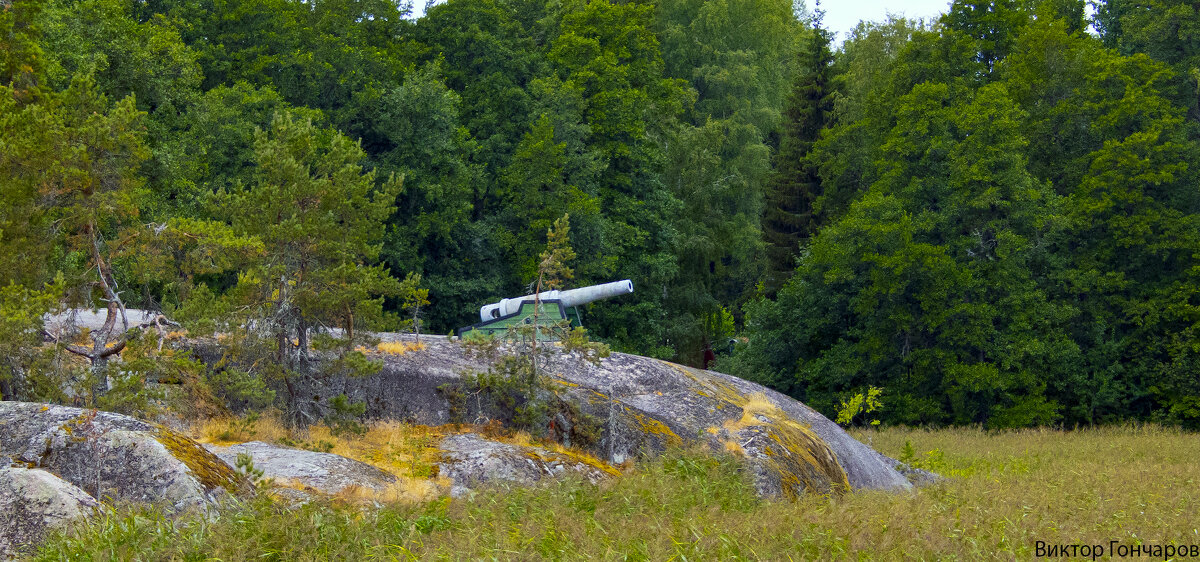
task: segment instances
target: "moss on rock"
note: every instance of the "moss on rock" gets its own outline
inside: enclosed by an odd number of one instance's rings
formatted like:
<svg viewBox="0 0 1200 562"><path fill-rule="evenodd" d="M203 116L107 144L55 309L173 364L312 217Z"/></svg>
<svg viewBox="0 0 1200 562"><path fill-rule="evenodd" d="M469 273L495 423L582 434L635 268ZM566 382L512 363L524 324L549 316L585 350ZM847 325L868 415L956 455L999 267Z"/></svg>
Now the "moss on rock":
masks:
<svg viewBox="0 0 1200 562"><path fill-rule="evenodd" d="M155 439L165 447L177 459L183 462L200 483L208 490L223 489L236 496L254 495L254 487L244 476L236 471L228 464L196 442L161 425L157 425L154 434Z"/></svg>

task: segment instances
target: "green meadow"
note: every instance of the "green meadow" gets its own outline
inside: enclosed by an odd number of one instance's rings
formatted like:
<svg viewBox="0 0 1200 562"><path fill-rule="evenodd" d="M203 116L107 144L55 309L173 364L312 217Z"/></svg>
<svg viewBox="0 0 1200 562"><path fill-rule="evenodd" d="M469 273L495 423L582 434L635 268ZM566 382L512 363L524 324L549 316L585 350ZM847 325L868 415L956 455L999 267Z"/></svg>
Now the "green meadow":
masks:
<svg viewBox="0 0 1200 562"><path fill-rule="evenodd" d="M699 451L673 451L660 458L638 463L623 475L600 485L566 481L531 489L497 489L458 499L368 504L335 500L296 507L265 496L208 518L197 515L170 519L149 508L117 507L88 525L52 539L34 557L38 560L577 560L596 560L1033 559L1039 546L1102 545L1105 559L1121 548L1200 545L1200 493L1200 439L1193 433L1150 425L1071 430L1033 429L997 432L974 428L929 430L905 428L860 431L855 436L894 458L904 458L946 476L945 481L905 493L855 492L833 497L809 496L794 502L759 500L734 457L713 458Z"/></svg>

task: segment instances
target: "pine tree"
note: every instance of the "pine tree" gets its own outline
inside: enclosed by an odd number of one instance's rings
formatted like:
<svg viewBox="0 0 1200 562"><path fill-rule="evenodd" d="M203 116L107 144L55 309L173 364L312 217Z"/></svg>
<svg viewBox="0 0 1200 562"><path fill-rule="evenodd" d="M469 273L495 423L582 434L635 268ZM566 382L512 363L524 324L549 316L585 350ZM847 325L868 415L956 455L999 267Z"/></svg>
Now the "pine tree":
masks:
<svg viewBox="0 0 1200 562"><path fill-rule="evenodd" d="M356 142L334 131L314 126L310 120L279 112L268 131L258 131L255 142L255 158L259 165L255 185L227 194L234 227L240 233L260 238L265 248L264 260L254 267L240 273L233 295L253 317L246 323L264 325L276 341L280 363L291 367L308 361L310 330L320 326L343 325L350 336L354 323L380 318L383 297L397 295L400 283L382 266L375 265L386 219L392 212L401 181L394 177L376 186L374 171L362 170L363 152Z"/></svg>
<svg viewBox="0 0 1200 562"><path fill-rule="evenodd" d="M780 146L775 158L774 171L767 184L767 200L763 221L763 233L767 246L768 267L764 284L768 294L773 295L793 271L800 244L816 232L819 218L814 214L813 203L821 193L820 179L808 156L822 129L828 126L833 111L832 56L829 32L820 27L822 12L817 10L808 47L801 55L801 70L798 74L784 111L784 128Z"/></svg>
<svg viewBox="0 0 1200 562"><path fill-rule="evenodd" d="M0 191L8 209L0 214L0 229L8 231L0 251L0 265L15 264L0 279L34 284L48 276L49 270L43 271L48 244L57 244L69 261L83 266L70 268L67 285L71 304L91 306L103 302L107 316L103 328L92 332L92 346L69 345L66 350L87 358L98 373L109 358L124 349L128 328L124 297L113 262L137 233L138 202L144 195L143 181L136 173L140 164L149 156L142 123L143 113L137 111L132 96L112 104L97 88L90 75L78 75L66 91L44 96L36 103L20 107L17 89L1 88L0 133L0 177L6 178Z"/></svg>

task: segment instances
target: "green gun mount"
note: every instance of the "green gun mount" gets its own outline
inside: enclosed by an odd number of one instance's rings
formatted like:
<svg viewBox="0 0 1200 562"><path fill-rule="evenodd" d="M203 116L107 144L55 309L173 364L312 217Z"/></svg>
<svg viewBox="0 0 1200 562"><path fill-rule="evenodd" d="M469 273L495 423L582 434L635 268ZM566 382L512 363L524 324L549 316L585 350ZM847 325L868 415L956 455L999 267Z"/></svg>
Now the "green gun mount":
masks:
<svg viewBox="0 0 1200 562"><path fill-rule="evenodd" d="M504 337L510 333L512 327L520 325L532 325L536 318L538 339L544 341L553 340L551 327L565 320L574 328L582 325L578 307L601 299L633 293L633 286L630 279L603 284L562 291L555 290L500 301L480 307L480 323L457 329L456 334L461 338L489 335Z"/></svg>

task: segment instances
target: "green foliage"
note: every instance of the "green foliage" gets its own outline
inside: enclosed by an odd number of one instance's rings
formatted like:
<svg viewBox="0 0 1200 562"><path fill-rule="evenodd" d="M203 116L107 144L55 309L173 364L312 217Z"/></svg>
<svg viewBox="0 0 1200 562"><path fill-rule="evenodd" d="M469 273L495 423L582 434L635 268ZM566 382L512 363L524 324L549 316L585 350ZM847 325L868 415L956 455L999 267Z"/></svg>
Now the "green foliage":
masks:
<svg viewBox="0 0 1200 562"><path fill-rule="evenodd" d="M39 369L45 366L35 364L40 358L36 346L41 343L42 337L41 333L43 316L54 307L63 291L63 281L60 274L56 283L41 291L35 292L11 282L6 286L0 288L0 399L14 399L17 395L17 386L14 379L26 377L29 369Z"/></svg>
<svg viewBox="0 0 1200 562"><path fill-rule="evenodd" d="M268 324L281 358L290 366L307 360L310 327L329 324L353 327L354 322L370 324L382 319L382 297L396 294L400 284L381 266L369 265L378 255L385 219L390 215L400 182L389 180L377 187L373 172L363 172L360 163L364 155L356 144L335 131L317 128L310 121L277 113L270 130L256 133L255 156L258 165L253 186L224 193L235 231L261 239L265 255L253 268L241 271L231 295L250 313L247 317Z"/></svg>
<svg viewBox="0 0 1200 562"><path fill-rule="evenodd" d="M1056 365L1064 371L1071 348L1054 329L1067 312L1043 300L1026 265L1039 258L1034 240L1053 232L1057 205L1052 194L1024 171L1018 113L1001 88L984 87L973 100L945 85L924 84L899 101L900 114L884 148L889 159L881 161L880 179L840 222L829 226L815 239L794 278L780 293L778 310L760 309L761 320L800 339L800 346L786 338L756 351L782 354L762 358L783 376L799 360L797 385L802 397L833 415L834 395L864 386L879 386L892 398L889 413L892 420L978 422L998 415L1010 423L1047 422L1054 416L1054 405L1039 398ZM1025 360L1003 355L1009 345L1029 350ZM1017 412L1030 417L1020 420L1002 417ZM1011 142L1007 151L994 148ZM987 123L987 130L971 123Z"/></svg>
<svg viewBox="0 0 1200 562"><path fill-rule="evenodd" d="M924 470L932 472L936 474L941 474L946 470L947 466L944 453L939 449L935 449L927 451L922 455L918 456L910 441L905 440L903 448L897 460L911 468Z"/></svg>
<svg viewBox="0 0 1200 562"><path fill-rule="evenodd" d="M849 399L842 401L837 413L836 422L845 427L849 427L853 425L856 417L861 414L865 416L883 407L879 399L882 389L872 386L867 389L866 393L853 394ZM872 426L879 425L880 421L876 419L870 419L867 423Z"/></svg>
<svg viewBox="0 0 1200 562"><path fill-rule="evenodd" d="M257 432L255 425L261 418L261 413L253 411L244 416L231 419L229 421L227 429L218 434L217 438L224 441L248 441L252 439L256 436Z"/></svg>
<svg viewBox="0 0 1200 562"><path fill-rule="evenodd" d="M251 455L246 453L238 453L235 464L235 469L242 474L258 487L264 488L270 485L270 479L263 479L264 473L262 469L258 469L254 465Z"/></svg>
<svg viewBox="0 0 1200 562"><path fill-rule="evenodd" d="M422 325L422 307L429 305L429 289L421 287L422 278L420 274L410 272L402 282L399 292L402 297L402 308L411 316L411 329L417 334L417 344L420 340L420 329Z"/></svg>
<svg viewBox="0 0 1200 562"><path fill-rule="evenodd" d="M241 410L247 408L254 410L264 408L274 403L276 392L267 386L263 378L233 366L228 366L224 368L213 369L206 374L206 382L215 394L227 405L234 410Z"/></svg>
<svg viewBox="0 0 1200 562"><path fill-rule="evenodd" d="M1179 88L1177 102L1190 110L1193 120L1200 114L1200 98L1196 95L1200 84L1200 16L1194 4L1180 0L1142 0L1134 2L1107 0L1098 3L1097 15L1101 22L1106 46L1114 47L1122 53L1143 53L1174 68L1176 75L1173 80Z"/></svg>
<svg viewBox="0 0 1200 562"><path fill-rule="evenodd" d="M5 396L104 402L134 411L155 406L145 388L174 380L197 408L256 408L281 400L299 417L320 408L294 384L310 377L369 374L379 367L354 350L379 329L444 332L461 325L480 304L571 277L578 285L632 278L638 293L586 309L588 331L560 335L565 348L595 362L614 348L701 365L706 351L745 338L718 366L806 400L829 415L864 388L882 388L884 422L979 423L994 427L1138 419L1200 425L1198 264L1197 125L1200 114L1197 10L1183 0L1097 1L1092 36L1081 0L954 1L936 25L899 19L862 24L834 51L828 34L791 2L772 0L617 2L609 0L450 0L409 22L406 5L376 1L13 0L0 9L0 392ZM208 366L177 356L122 321L125 305L163 312L196 336L226 334L224 362ZM92 330L86 341L40 335L42 315L59 305L105 308L117 330ZM541 233L554 227L556 246L579 254L543 261ZM537 378L539 344L526 335L527 377ZM521 411L537 424L557 414L549 403ZM66 355L85 357L90 373Z"/></svg>
<svg viewBox="0 0 1200 562"><path fill-rule="evenodd" d="M286 446L298 448L315 452L326 453L331 453L336 444L326 440L304 441L297 441L284 436L277 440L279 444Z"/></svg>
<svg viewBox="0 0 1200 562"><path fill-rule="evenodd" d="M584 359L594 364L599 364L599 361L607 357L612 353L610 347L602 342L597 342L591 341L587 334L587 329L581 326L570 329L565 336L560 342L564 351L568 353L580 353Z"/></svg>
<svg viewBox="0 0 1200 562"><path fill-rule="evenodd" d="M573 278L574 272L567 264L577 257L569 242L569 215L562 215L547 231L547 247L540 255L537 273L537 294L545 290L556 290L564 287L565 283Z"/></svg>
<svg viewBox="0 0 1200 562"><path fill-rule="evenodd" d="M764 184L770 171L772 137L779 124L780 114L792 74L795 51L808 36L792 14L793 3L779 0L747 0L728 2L673 0L656 4L656 22L667 75L688 81L696 96L696 104L686 108L680 124L668 141L662 180L680 204L672 222L677 235L674 253L678 261L678 274L671 287L669 304L674 323L669 333L677 360L698 365L703 362L703 350L724 338L720 331L721 308L736 311L761 278L762 235L760 225L764 202Z"/></svg>
<svg viewBox="0 0 1200 562"><path fill-rule="evenodd" d="M44 80L44 50L41 43L41 31L44 24L43 14L46 4L45 0L19 0L6 3L5 9L0 12L0 86L12 89L10 94L17 102L28 102L37 97L40 83Z"/></svg>
<svg viewBox="0 0 1200 562"><path fill-rule="evenodd" d="M95 408L103 410L145 417L152 416L161 410L154 405L154 400L161 400L164 396L161 390L148 388L144 380L135 374L120 373L108 376L109 380L104 383L107 388L105 392L97 396L91 401ZM91 386L96 387L101 383L94 381Z"/></svg>
<svg viewBox="0 0 1200 562"><path fill-rule="evenodd" d="M366 433L367 428L360 420L366 410L366 403L362 401L353 402L343 393L330 399L328 403L329 411L323 421L330 429L335 436L347 434L362 435Z"/></svg>
<svg viewBox="0 0 1200 562"><path fill-rule="evenodd" d="M1163 65L1145 56L1122 56L1079 32L1079 3L955 3L936 32L915 31L904 22L859 27L834 65L846 90L833 113L836 121L812 152L826 193L813 205L834 220L810 243L792 282L773 300L758 300L745 308L750 342L722 364L735 372L793 394L832 415L838 411L837 397L865 386L882 388L889 399L883 419L911 423L984 423L993 427L1054 423L1093 423L1128 416L1185 421L1195 389L1184 375L1193 364L1182 342L1194 321L1191 301L1178 291L1193 264L1191 230L1200 207L1187 189L1196 146L1185 138L1187 103L1174 102L1175 78Z"/></svg>

